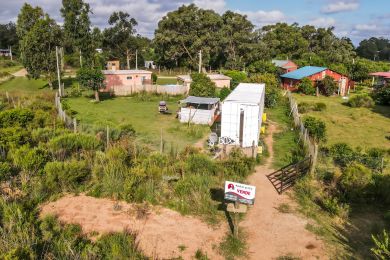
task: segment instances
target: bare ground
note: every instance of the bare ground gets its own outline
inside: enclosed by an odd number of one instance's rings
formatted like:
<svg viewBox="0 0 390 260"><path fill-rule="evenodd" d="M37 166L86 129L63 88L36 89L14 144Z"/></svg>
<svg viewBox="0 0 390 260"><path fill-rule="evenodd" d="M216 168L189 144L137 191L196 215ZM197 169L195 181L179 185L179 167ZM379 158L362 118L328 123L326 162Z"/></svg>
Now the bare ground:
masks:
<svg viewBox="0 0 390 260"><path fill-rule="evenodd" d="M305 228L308 221L304 218L293 213L283 213L278 210L279 206L283 204L288 204L291 208L295 208L295 203L287 194L279 195L266 177L266 175L275 171L271 168L273 157L273 134L276 130L276 126L272 123L268 129L269 133L265 140L269 153L269 157L265 165L257 167L255 172L249 179L250 184L256 186L256 195L255 204L249 211L246 217L240 226L244 228L249 248L248 253L250 259L274 259L279 257L288 255L305 259L328 259L325 251L323 242Z"/></svg>
<svg viewBox="0 0 390 260"><path fill-rule="evenodd" d="M25 77L27 74L27 72L25 68L22 69L16 72L12 73L13 76L18 77Z"/></svg>
<svg viewBox="0 0 390 260"><path fill-rule="evenodd" d="M210 259L223 259L218 253L218 246L223 237L226 233L226 228L223 227L214 229L198 219L190 216L184 216L172 210L160 207L151 207L146 215L140 218L137 213L136 205L120 202L120 210L114 210L115 201L108 199L96 198L83 195L77 196L71 195L67 195L54 202L43 205L41 209L41 216L51 214L57 216L62 223L72 223L81 225L83 232L87 235L94 231L100 233L121 232L127 230L137 233L137 241L141 250L148 256L154 259L167 259L176 258L180 256L186 259L192 259L198 249L207 254ZM182 252L179 247L185 248Z"/></svg>

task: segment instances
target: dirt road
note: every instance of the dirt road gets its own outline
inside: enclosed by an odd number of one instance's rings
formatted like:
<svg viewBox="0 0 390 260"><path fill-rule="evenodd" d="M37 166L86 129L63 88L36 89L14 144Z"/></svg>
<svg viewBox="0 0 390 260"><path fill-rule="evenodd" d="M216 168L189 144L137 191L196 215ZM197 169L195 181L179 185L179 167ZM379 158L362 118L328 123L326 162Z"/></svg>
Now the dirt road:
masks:
<svg viewBox="0 0 390 260"><path fill-rule="evenodd" d="M327 259L322 241L316 238L316 236L305 229L307 222L304 218L292 213L282 213L277 208L282 204L287 204L294 208L294 202L285 194L279 195L266 177L266 175L275 171L271 168L273 157L273 135L276 131L276 124L271 124L268 128L269 133L265 140L270 155L265 165L260 166L256 168L256 172L249 177L249 182L256 187L256 194L255 205L249 211L245 219L240 225L246 232L249 251L249 258L258 260L265 259L274 259L279 257L288 255L298 257L302 259Z"/></svg>

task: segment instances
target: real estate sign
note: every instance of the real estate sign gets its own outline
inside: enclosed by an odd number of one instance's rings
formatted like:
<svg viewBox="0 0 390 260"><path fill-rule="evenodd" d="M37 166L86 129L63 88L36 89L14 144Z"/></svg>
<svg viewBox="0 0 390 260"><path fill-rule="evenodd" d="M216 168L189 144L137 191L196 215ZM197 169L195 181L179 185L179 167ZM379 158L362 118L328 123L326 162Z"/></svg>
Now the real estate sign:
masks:
<svg viewBox="0 0 390 260"><path fill-rule="evenodd" d="M254 204L256 188L257 187L229 181L225 181L225 186L224 195L224 199L236 202L240 202L240 203L253 205Z"/></svg>

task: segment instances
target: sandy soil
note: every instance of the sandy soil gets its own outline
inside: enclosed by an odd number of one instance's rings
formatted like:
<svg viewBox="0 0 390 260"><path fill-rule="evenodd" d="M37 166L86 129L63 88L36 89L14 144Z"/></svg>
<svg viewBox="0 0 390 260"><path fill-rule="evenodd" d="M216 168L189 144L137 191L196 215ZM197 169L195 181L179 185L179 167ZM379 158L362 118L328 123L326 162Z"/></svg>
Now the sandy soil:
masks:
<svg viewBox="0 0 390 260"><path fill-rule="evenodd" d="M114 201L107 199L95 198L83 195L77 196L71 195L67 195L54 202L46 204L41 207L41 216L52 214L58 216L59 220L64 223L72 223L81 225L84 233L88 234L95 230L100 233L121 232L125 230L130 230L138 234L137 238L140 248L145 254L153 259L169 259L181 256L185 259L192 259L198 249L200 249L207 254L210 259L222 259L217 250L220 242L226 233L226 228L220 228L214 229L198 219L190 216L183 216L172 210L160 207L151 207L146 218L137 218L137 211L134 205L122 202L120 202L120 210L114 210ZM182 253L178 246L184 246L185 250Z"/></svg>
<svg viewBox="0 0 390 260"><path fill-rule="evenodd" d="M25 68L22 69L14 73L12 73L13 76L18 77L25 77L27 74L27 72Z"/></svg>
<svg viewBox="0 0 390 260"><path fill-rule="evenodd" d="M249 211L247 215L240 225L246 231L249 250L249 258L258 260L263 259L274 259L281 256L290 255L304 259L327 259L323 242L305 228L308 221L303 218L293 213L285 213L279 212L277 208L281 204L289 204L292 209L296 206L289 196L285 194L279 195L266 177L267 174L274 172L270 167L272 163L273 156L272 135L276 130L275 124L271 124L268 128L269 133L265 141L270 155L265 165L260 166L256 168L256 172L249 177L249 182L256 187L256 195L255 204Z"/></svg>

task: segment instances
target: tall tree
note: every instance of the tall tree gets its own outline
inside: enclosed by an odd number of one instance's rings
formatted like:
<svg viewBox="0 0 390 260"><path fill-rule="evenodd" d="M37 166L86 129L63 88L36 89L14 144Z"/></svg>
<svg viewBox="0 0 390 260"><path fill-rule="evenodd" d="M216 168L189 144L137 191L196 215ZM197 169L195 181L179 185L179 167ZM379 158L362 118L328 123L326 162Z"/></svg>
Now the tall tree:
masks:
<svg viewBox="0 0 390 260"><path fill-rule="evenodd" d="M25 3L22 7L18 15L17 22L16 31L18 36L21 41L25 35L30 31L37 21L44 17L44 13L42 9L39 7L33 7L29 4Z"/></svg>
<svg viewBox="0 0 390 260"><path fill-rule="evenodd" d="M91 64L94 52L94 47L92 39L91 30L91 24L89 16L91 12L90 6L82 0L62 0L62 7L60 10L61 14L64 19L64 26L63 24L65 39L65 45L72 51L76 51L80 53L80 65L82 65L84 59L87 64Z"/></svg>
<svg viewBox="0 0 390 260"><path fill-rule="evenodd" d="M7 24L0 24L0 48L5 48L12 47L13 52L17 50L18 42L18 37L16 33L16 26L14 23L10 22Z"/></svg>
<svg viewBox="0 0 390 260"><path fill-rule="evenodd" d="M371 37L373 38L367 39L366 39L360 42L359 45L356 50L359 56L369 59L374 60L390 60L390 40L388 39Z"/></svg>
<svg viewBox="0 0 390 260"><path fill-rule="evenodd" d="M250 46L253 41L254 37L253 33L254 25L249 21L245 15L238 14L231 11L226 11L222 16L223 24L221 30L221 42L223 47L222 50L224 53L225 60L226 62L225 67L233 69L237 69L242 68L247 60L246 55L250 50Z"/></svg>
<svg viewBox="0 0 390 260"><path fill-rule="evenodd" d="M98 102L100 101L99 96L99 89L103 88L104 86L104 80L105 78L100 68L89 68L85 67L78 70L77 74L77 78L80 84L81 85L85 87L89 88L93 90L95 94L95 101Z"/></svg>
<svg viewBox="0 0 390 260"><path fill-rule="evenodd" d="M128 70L130 67L130 57L134 54L135 50L139 47L135 36L133 35L136 33L135 26L137 26L137 21L128 14L121 11L117 12L114 12L110 17L108 22L111 27L104 30L104 43L105 47L109 48L111 57L127 61L126 62ZM122 58L125 57L125 59Z"/></svg>
<svg viewBox="0 0 390 260"><path fill-rule="evenodd" d="M169 66L186 66L194 68L198 68L198 54L201 49L202 55L203 67L208 65L215 66L218 64L218 58L221 52L221 48L218 34L223 23L222 19L218 14L211 10L204 10L197 7L193 4L187 6L183 5L176 10L167 14L158 24L158 28L156 29L154 42L160 63Z"/></svg>
<svg viewBox="0 0 390 260"><path fill-rule="evenodd" d="M36 79L42 76L47 79L49 85L52 89L56 74L56 58L55 47L61 45L61 30L54 20L47 15L43 18L38 20L30 30L23 38L20 45L21 53L21 59L24 66L31 77Z"/></svg>

